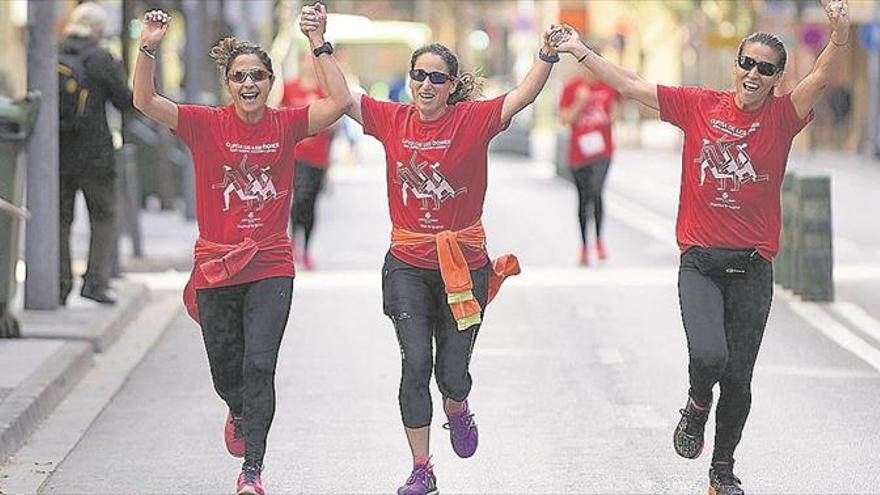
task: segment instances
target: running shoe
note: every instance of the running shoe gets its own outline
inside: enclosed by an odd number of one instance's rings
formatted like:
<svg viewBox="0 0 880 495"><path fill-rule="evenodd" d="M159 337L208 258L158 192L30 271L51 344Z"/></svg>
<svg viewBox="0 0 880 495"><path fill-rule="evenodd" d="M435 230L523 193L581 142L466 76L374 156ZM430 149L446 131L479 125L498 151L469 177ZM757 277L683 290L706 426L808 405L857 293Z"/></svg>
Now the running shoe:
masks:
<svg viewBox="0 0 880 495"><path fill-rule="evenodd" d="M680 410L681 418L674 432L673 440L675 451L682 457L689 459L696 459L702 452L704 444L704 432L706 421L708 420L711 404L703 410L698 409L695 405L693 400L689 397L686 407Z"/></svg>
<svg viewBox="0 0 880 495"><path fill-rule="evenodd" d="M478 444L478 433L477 426L473 419L474 415L469 410L466 400L463 408L459 413L451 414L447 414L448 422L442 426L450 432L450 438L453 449L460 458L467 458L472 456L476 451Z"/></svg>
<svg viewBox="0 0 880 495"><path fill-rule="evenodd" d="M242 421L242 417L233 415L229 410L226 421L224 432L225 443L228 451L232 456L240 458L244 457L246 450L246 446Z"/></svg>
<svg viewBox="0 0 880 495"><path fill-rule="evenodd" d="M589 259L588 250L586 246L582 246L580 252L579 260L579 264L582 266L587 266L589 263Z"/></svg>
<svg viewBox="0 0 880 495"><path fill-rule="evenodd" d="M597 258L600 260L605 260L607 257L607 252L605 248L604 244L601 238L596 238L596 246Z"/></svg>
<svg viewBox="0 0 880 495"><path fill-rule="evenodd" d="M398 488L397 495L435 495L439 494L436 484L436 478L433 472L433 467L429 462L423 465L415 465L411 474L404 485Z"/></svg>
<svg viewBox="0 0 880 495"><path fill-rule="evenodd" d="M714 464L709 471L709 485L708 495L745 495L741 485L741 480L733 474L733 467L732 463L723 463L719 462Z"/></svg>
<svg viewBox="0 0 880 495"><path fill-rule="evenodd" d="M303 266L307 271L311 271L314 269L314 265L312 260L309 254L307 253L303 253L301 261Z"/></svg>
<svg viewBox="0 0 880 495"><path fill-rule="evenodd" d="M262 485L261 476L261 469L256 466L247 465L243 467L241 472L237 480L237 495L265 495L265 491Z"/></svg>

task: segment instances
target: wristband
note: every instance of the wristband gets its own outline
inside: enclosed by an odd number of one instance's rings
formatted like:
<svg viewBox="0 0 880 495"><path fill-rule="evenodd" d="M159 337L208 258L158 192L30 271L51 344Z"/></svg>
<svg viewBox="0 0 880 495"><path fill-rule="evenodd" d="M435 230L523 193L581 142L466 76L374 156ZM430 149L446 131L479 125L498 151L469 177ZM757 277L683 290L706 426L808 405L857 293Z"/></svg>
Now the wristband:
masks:
<svg viewBox="0 0 880 495"><path fill-rule="evenodd" d="M831 36L830 39L831 43L836 46L839 47L843 47L848 45L849 44L849 40L848 40L844 43L838 43L835 41L833 36Z"/></svg>
<svg viewBox="0 0 880 495"><path fill-rule="evenodd" d="M588 48L584 55L577 59L577 63L579 64L583 62L591 52Z"/></svg>
<svg viewBox="0 0 880 495"><path fill-rule="evenodd" d="M154 60L156 59L156 49L154 48L150 48L146 45L142 45L139 49L140 52L143 53L150 58Z"/></svg>
<svg viewBox="0 0 880 495"><path fill-rule="evenodd" d="M552 54L546 54L541 48L538 53L539 59L547 63L552 64L558 63L560 59L558 53Z"/></svg>
<svg viewBox="0 0 880 495"><path fill-rule="evenodd" d="M313 53L314 57L319 57L320 55L325 53L329 55L333 55L333 47L330 42L325 41L323 44L313 49Z"/></svg>

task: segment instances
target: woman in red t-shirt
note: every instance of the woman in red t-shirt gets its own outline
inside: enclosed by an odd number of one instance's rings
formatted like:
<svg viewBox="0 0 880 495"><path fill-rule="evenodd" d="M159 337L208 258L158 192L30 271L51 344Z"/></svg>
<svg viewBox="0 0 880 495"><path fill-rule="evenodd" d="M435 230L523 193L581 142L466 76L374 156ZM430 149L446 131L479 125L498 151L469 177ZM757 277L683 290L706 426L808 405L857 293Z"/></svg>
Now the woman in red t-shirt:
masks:
<svg viewBox="0 0 880 495"><path fill-rule="evenodd" d="M519 272L515 257L510 256L489 262L481 220L487 183L487 148L490 140L508 126L512 117L537 98L559 56L549 46L549 29L538 59L520 84L508 93L488 100L477 100L480 82L473 74L460 72L458 58L444 45L430 44L413 52L410 62L409 83L413 104L382 102L358 93L348 114L369 134L382 141L386 154L387 193L393 230L391 247L383 268L383 308L395 327L402 358L402 376L399 392L400 412L414 460L413 472L397 493L403 495L436 493L436 480L429 459L429 442L432 405L429 383L433 371L443 397L453 449L461 458L471 457L477 448L478 433L467 401L472 385L469 363L485 306L505 276ZM437 344L436 363L432 351L433 340Z"/></svg>
<svg viewBox="0 0 880 495"><path fill-rule="evenodd" d="M612 110L618 94L613 88L598 80L587 68L582 68L581 73L565 83L560 101L560 120L571 127L568 161L578 193L578 216L582 243L580 253L580 264L584 266L588 264L588 227L590 210L592 210L595 226L597 256L600 261L606 259L607 251L602 239L602 229L604 217L603 200L603 190L614 149L612 134Z"/></svg>
<svg viewBox="0 0 880 495"><path fill-rule="evenodd" d="M292 253L287 231L293 181L294 145L303 138L320 132L337 120L352 102L343 76L323 38L326 16L323 6L303 7L300 25L314 49L315 64L327 82L329 96L300 108L279 110L265 105L273 79L272 61L261 47L231 37L220 41L210 52L220 69L232 104L220 107L178 104L156 93L154 79L156 50L167 30L170 17L162 11L149 11L144 17L134 81L134 105L146 115L172 130L190 147L194 165L199 238L195 247L193 273L184 295L188 311L200 323L215 389L229 409L225 425L225 445L232 456L245 458L237 483L238 494L263 494L261 472L268 433L275 409L274 378L278 352L289 314L294 272Z"/></svg>
<svg viewBox="0 0 880 495"><path fill-rule="evenodd" d="M847 0L824 1L832 36L811 71L789 94L773 94L787 62L785 48L776 35L755 32L741 41L734 67L735 89L727 92L695 87L677 88L656 85L606 60L581 43L576 33L556 46L560 52L568 52L620 93L660 112L660 118L684 130L681 187L676 236L682 253L678 283L682 317L688 344L690 387L687 402L673 437L676 452L685 458L696 458L702 451L705 425L713 400L713 385L720 384L714 451L709 477L710 493L741 494L740 480L733 474L734 453L750 409L752 373L769 313L773 289L772 260L778 248L780 224L780 192L792 140L813 117L813 108L829 81L835 76L850 44Z"/></svg>
<svg viewBox="0 0 880 495"><path fill-rule="evenodd" d="M325 177L330 164L331 130L327 129L298 143L295 149L295 187L291 213L291 232L294 249L294 258L307 270L312 270L314 266L309 250L311 237L316 219L316 202L323 188ZM316 77L310 53L304 53L300 60L299 78L285 81L282 102L283 107L303 107L325 96ZM299 230L303 232L302 253L296 251L296 237Z"/></svg>

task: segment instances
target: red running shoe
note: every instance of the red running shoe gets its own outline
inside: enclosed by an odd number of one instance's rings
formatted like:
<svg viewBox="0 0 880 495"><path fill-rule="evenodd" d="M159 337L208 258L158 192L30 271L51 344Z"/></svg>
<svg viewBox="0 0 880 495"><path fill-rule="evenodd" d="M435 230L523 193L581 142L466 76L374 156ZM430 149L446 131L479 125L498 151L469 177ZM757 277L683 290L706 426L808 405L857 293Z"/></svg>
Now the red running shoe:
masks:
<svg viewBox="0 0 880 495"><path fill-rule="evenodd" d="M237 495L265 495L266 493L262 485L260 468L253 466L244 466L237 480Z"/></svg>
<svg viewBox="0 0 880 495"><path fill-rule="evenodd" d="M600 260L605 260L607 257L607 252L605 248L604 244L600 238L597 238L596 242L596 246L597 258Z"/></svg>
<svg viewBox="0 0 880 495"><path fill-rule="evenodd" d="M579 260L579 264L582 266L586 266L589 264L589 260L588 251L587 247L585 245L581 247L581 248Z"/></svg>
<svg viewBox="0 0 880 495"><path fill-rule="evenodd" d="M314 265L310 256L308 253L304 253L301 260L303 266L307 271L311 271L314 269Z"/></svg>
<svg viewBox="0 0 880 495"><path fill-rule="evenodd" d="M246 450L246 446L241 416L235 416L229 410L225 425L224 434L225 442L228 452L234 457L240 458L244 457Z"/></svg>

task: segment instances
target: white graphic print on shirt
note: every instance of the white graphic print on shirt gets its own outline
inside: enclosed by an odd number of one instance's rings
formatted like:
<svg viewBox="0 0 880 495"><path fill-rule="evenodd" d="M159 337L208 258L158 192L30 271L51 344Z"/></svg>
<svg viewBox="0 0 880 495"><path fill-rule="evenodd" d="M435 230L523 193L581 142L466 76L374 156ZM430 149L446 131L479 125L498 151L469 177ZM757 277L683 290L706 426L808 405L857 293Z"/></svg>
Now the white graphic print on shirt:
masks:
<svg viewBox="0 0 880 495"><path fill-rule="evenodd" d="M222 189L224 200L224 212L230 209L231 200L236 197L245 203L245 210L247 214L247 218L243 220L239 227L244 228L256 228L262 225L260 218L255 216L255 212L263 210L269 201L284 197L289 191L277 191L271 176L271 166L262 167L258 166L249 167L246 162L249 155L244 154L237 168L223 164L224 174L222 181L212 185L212 189Z"/></svg>
<svg viewBox="0 0 880 495"><path fill-rule="evenodd" d="M403 204L407 206L410 193L421 202L420 209L424 211L430 209L439 210L443 202L467 192L467 187L455 189L441 172L439 161L431 164L425 161L418 162L417 152L413 151L408 166L397 161L396 182L400 184Z"/></svg>

